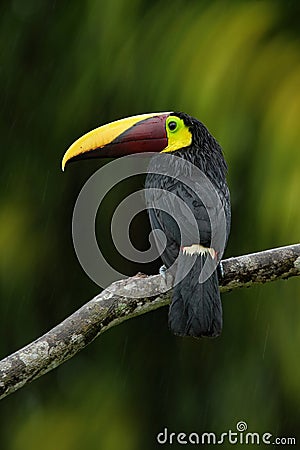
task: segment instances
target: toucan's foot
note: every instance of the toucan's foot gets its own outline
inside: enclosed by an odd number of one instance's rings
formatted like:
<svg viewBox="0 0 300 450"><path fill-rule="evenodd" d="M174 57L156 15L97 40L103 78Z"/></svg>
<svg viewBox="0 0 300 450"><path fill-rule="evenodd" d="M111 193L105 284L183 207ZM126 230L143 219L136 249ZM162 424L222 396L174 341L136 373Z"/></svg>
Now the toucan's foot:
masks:
<svg viewBox="0 0 300 450"><path fill-rule="evenodd" d="M166 282L166 277L167 267L164 265L162 265L159 270L159 273L164 279Z"/></svg>
<svg viewBox="0 0 300 450"><path fill-rule="evenodd" d="M217 271L219 279L223 279L224 277L224 270L223 266L222 261L220 261L217 267Z"/></svg>
<svg viewBox="0 0 300 450"><path fill-rule="evenodd" d="M137 278L146 278L149 276L141 272L138 272L137 274L132 277Z"/></svg>

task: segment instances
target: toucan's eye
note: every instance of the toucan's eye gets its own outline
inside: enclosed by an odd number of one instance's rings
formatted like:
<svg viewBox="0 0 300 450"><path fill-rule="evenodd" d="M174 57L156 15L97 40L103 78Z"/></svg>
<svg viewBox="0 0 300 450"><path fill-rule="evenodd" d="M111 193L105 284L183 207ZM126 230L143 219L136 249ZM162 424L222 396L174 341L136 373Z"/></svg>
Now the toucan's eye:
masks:
<svg viewBox="0 0 300 450"><path fill-rule="evenodd" d="M168 127L170 131L175 131L177 127L178 124L174 121L170 121L168 124Z"/></svg>

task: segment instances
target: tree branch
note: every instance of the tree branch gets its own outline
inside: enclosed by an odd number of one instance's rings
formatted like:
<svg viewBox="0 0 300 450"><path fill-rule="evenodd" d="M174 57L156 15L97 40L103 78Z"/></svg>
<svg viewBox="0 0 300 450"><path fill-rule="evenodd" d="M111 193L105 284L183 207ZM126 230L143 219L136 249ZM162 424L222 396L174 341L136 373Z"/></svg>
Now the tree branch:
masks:
<svg viewBox="0 0 300 450"><path fill-rule="evenodd" d="M138 274L137 276L115 282L100 294L91 300L57 326L25 347L0 361L0 399L6 396L58 366L73 356L95 339L99 335L108 329L119 324L124 321L166 305L170 302L172 290L172 278L169 274L165 280L161 275L149 276ZM220 291L224 292L241 287L248 287L254 284L289 278L300 275L300 244L287 246L223 260L224 275L220 282Z"/></svg>

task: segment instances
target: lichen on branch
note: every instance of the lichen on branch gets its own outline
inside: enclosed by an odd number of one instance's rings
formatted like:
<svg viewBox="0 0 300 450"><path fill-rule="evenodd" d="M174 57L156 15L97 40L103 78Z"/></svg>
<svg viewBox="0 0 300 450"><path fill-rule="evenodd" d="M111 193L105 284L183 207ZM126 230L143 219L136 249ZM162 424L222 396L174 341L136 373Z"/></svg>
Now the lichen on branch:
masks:
<svg viewBox="0 0 300 450"><path fill-rule="evenodd" d="M124 321L166 305L170 302L173 280L171 275L164 277L160 275L149 276L138 274L139 275L115 282L97 296L88 302L58 325L25 347L8 356L0 362L0 399L8 395L53 369L69 359L84 348L98 336L109 328L117 325ZM300 275L300 244L287 246L227 259L222 261L224 275L220 281L220 288L221 292L229 291L234 289L291 277Z"/></svg>

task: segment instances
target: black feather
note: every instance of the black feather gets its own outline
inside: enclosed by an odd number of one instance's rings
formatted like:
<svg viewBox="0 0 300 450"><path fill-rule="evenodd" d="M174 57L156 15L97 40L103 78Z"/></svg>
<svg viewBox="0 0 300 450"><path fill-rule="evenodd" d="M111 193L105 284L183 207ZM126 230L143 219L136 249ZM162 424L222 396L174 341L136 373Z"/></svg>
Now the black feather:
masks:
<svg viewBox="0 0 300 450"><path fill-rule="evenodd" d="M174 334L182 336L205 337L215 337L219 336L222 330L222 308L218 282L217 272L213 271L209 278L203 283L199 283L199 274L201 273L205 261L212 262L210 255L200 255L196 256L184 255L181 250L178 264L172 301L169 311L169 326ZM190 258L194 258L195 262L190 272L177 285L177 280L185 266L189 261Z"/></svg>
<svg viewBox="0 0 300 450"><path fill-rule="evenodd" d="M191 230L191 224L181 211L176 201L172 199L173 205L170 205L170 199L163 194L147 195L147 201L152 229L158 229L164 232L167 239L167 245L162 255L162 260L168 269L177 259L174 294L169 312L169 324L171 329L175 334L199 337L204 336L218 336L222 328L222 310L217 276L216 265L209 254L194 256L184 254L179 247L200 244L205 247L210 247L212 239L212 229L207 208L194 190L181 181L169 176L159 174L160 166L160 159L154 157L151 161L146 180L146 188L155 188L175 194L180 199L191 209L198 226L200 237L200 242L195 242L195 237ZM189 177L189 165L183 165L182 160L188 161L201 170L207 177L214 187L221 201L221 205L211 205L211 209L223 207L226 219L225 244L228 238L231 219L230 196L226 180L227 166L220 146L202 123L184 113L171 113L181 118L192 133L192 144L172 153L172 172ZM199 275L207 258L212 260L208 263L215 265L209 278L203 283L199 283ZM164 204L165 201L167 211L176 210L176 220L168 214L155 207L157 203ZM193 258L194 264L189 273L178 283L185 266L192 261L188 258ZM222 256L222 249L215 248L218 253L218 261ZM182 234L181 236L177 222L179 218ZM161 244L158 238L157 245ZM218 215L217 209L214 213Z"/></svg>

